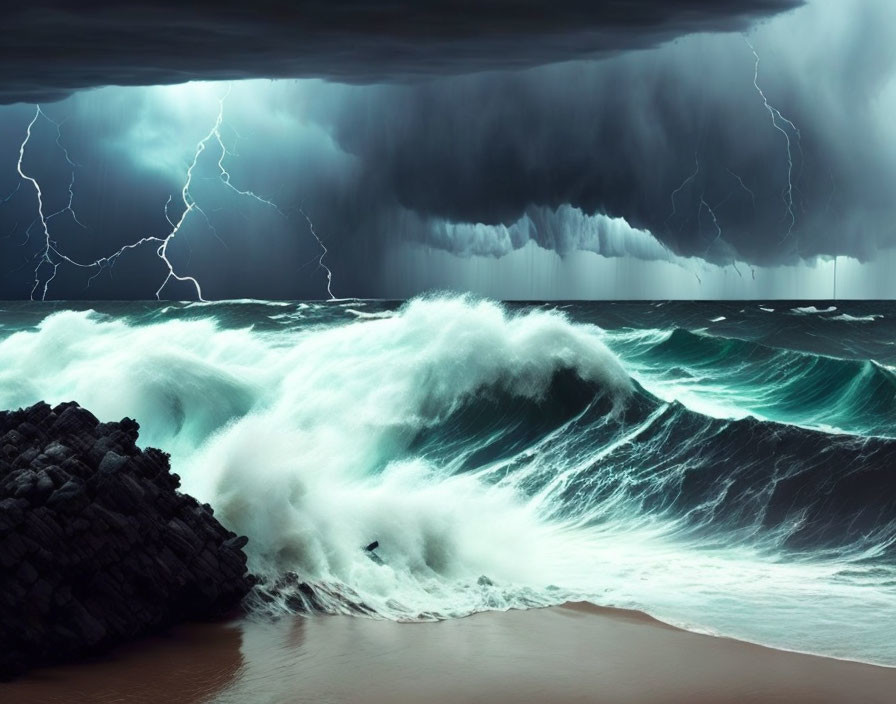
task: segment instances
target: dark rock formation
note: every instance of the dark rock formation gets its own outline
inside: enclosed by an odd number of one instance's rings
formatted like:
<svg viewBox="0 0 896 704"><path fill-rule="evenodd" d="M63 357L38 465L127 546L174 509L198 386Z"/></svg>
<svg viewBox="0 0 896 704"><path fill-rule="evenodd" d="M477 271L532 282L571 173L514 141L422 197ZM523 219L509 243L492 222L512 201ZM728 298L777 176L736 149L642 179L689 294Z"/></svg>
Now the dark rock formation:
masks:
<svg viewBox="0 0 896 704"><path fill-rule="evenodd" d="M7 678L28 667L84 655L183 620L215 617L235 607L253 586L242 549L247 540L226 530L217 522L210 507L178 492L179 477L169 471L169 455L155 449L140 450L136 445L139 424L127 417L118 423L103 423L73 402L53 407L42 402L25 410L0 413L0 678Z"/></svg>

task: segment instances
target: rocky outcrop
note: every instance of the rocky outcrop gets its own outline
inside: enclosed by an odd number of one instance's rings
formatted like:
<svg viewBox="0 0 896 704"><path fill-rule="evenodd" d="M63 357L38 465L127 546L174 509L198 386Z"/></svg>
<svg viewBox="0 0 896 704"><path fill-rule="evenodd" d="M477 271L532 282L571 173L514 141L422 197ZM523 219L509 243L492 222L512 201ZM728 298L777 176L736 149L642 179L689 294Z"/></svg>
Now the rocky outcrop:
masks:
<svg viewBox="0 0 896 704"><path fill-rule="evenodd" d="M42 402L27 409L0 413L0 678L7 678L30 666L81 656L184 620L214 617L234 608L253 586L242 549L247 540L228 531L217 522L210 507L178 492L179 476L170 472L168 455L156 449L137 448L138 423L126 418L117 423L103 423L73 402L52 407Z"/></svg>

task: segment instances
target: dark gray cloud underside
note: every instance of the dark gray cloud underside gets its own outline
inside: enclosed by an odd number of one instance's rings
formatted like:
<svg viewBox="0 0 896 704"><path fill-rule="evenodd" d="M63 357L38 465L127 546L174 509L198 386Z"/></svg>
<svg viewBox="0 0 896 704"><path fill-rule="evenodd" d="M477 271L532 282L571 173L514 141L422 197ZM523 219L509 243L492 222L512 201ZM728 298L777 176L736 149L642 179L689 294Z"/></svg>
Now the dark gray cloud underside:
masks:
<svg viewBox="0 0 896 704"><path fill-rule="evenodd" d="M235 184L274 199L288 216L227 190L217 176L215 145L206 152L193 185L218 235L197 214L170 250L180 271L199 277L208 297L302 297L320 295L326 282L318 263L321 252L297 206L304 208L326 243L337 295L381 295L382 281L414 266L458 268L473 254L476 266L497 267L506 255L577 256L579 249L621 259L660 260L703 272L703 261L724 266L731 279L751 286L751 266L802 265L824 268L815 258L845 255L880 265L896 242L892 185L896 180L896 52L893 40L896 10L890 0L817 0L746 32L698 34L652 49L513 71L482 71L407 81L413 74L459 72L465 66L506 66L514 59L494 50L503 41L530 62L538 51L527 43L539 12L516 10L500 35L497 20L482 9L481 36L474 36L465 14L453 24L431 26L440 4L386 26L354 27L356 43L334 66L354 65L354 81L389 67L400 80L384 85L346 85L330 81L252 82L165 89L87 91L43 109L59 122L76 167L75 205L87 231L63 213L50 228L71 256L91 262L142 235L168 232L163 206L172 195L177 216L185 170L196 143L213 123L218 98L227 94L223 131ZM8 271L0 296L26 296L33 286L41 246L33 188L16 173L16 157L35 107L17 104L0 110L0 201L0 262ZM621 27L613 46L646 44L699 23L681 20L688 6L709 25L736 27L774 8L720 4L620 3L611 19ZM128 254L85 287L89 274L63 265L50 291L57 296L126 297L152 294L166 273L153 247ZM23 165L45 185L47 213L64 207L71 174L49 119L37 123ZM383 33L420 55L432 52L439 62L411 64L408 53L352 64ZM445 250L444 258L407 260L393 272L387 252L414 251ZM645 28L629 30L624 8L655 9ZM399 27L428 30L431 43L400 36ZM537 43L542 49L566 34L545 28ZM573 25L572 3L560 3L562 22ZM170 285L163 296L191 296L191 290ZM436 52L449 44L468 48L468 53ZM219 29L238 16L225 13Z"/></svg>
<svg viewBox="0 0 896 704"><path fill-rule="evenodd" d="M144 85L178 83L183 81L261 77L318 77L353 83L401 81L422 77L529 66L648 47L694 32L740 30L757 20L802 4L802 0L561 0L548 3L525 0L393 0L298 0L294 2L153 2L123 3L99 0L74 3L58 0L18 4L5 10L3 17L4 52L0 103L55 101L78 89L107 85Z"/></svg>
<svg viewBox="0 0 896 704"><path fill-rule="evenodd" d="M755 57L746 38L733 35L695 37L656 51L625 54L597 62L578 62L510 74L452 77L420 85L343 90L344 97L335 110L325 101L312 106L366 169L365 193L382 193L381 203L391 198L411 212L452 222L511 225L535 206L555 208L569 204L586 212L625 218L633 226L648 230L675 253L725 264L734 260L763 265L787 264L819 255L848 254L864 261L896 243L891 187L896 175L893 144L891 83L896 59L892 39L891 5L875 0L856 8L821 1L773 24L753 38L761 63L757 78ZM547 227L530 233L545 248L565 251ZM440 237L434 245L465 254L470 241ZM805 40L792 42L795 25L805 31ZM771 103L766 108L754 77Z"/></svg>

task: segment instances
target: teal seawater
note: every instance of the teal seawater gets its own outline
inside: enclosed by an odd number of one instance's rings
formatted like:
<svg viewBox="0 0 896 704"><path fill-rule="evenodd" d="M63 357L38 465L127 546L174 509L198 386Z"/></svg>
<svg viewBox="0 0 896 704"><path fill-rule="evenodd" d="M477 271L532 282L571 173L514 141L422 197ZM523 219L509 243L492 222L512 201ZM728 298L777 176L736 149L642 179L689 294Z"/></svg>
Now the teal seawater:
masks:
<svg viewBox="0 0 896 704"><path fill-rule="evenodd" d="M677 625L785 648L896 665L896 641L888 615L896 611L896 306L887 302L787 303L500 303L444 293L408 301L0 304L0 407L76 399L106 421L130 415L141 423L141 442L169 450L187 491L212 504L221 520L250 538L250 567L271 582L290 571L315 586L317 603L328 612L354 613L359 602L382 617L403 620L457 617L485 609L527 608L583 598L598 604L641 609ZM380 543L377 563L362 548L375 539Z"/></svg>

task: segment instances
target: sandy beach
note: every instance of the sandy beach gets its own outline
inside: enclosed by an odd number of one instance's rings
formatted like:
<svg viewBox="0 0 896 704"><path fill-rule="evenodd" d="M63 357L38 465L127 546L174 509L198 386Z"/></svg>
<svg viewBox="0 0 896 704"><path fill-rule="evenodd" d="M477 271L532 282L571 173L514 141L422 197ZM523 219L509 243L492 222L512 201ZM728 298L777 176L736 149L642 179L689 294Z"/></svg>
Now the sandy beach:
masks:
<svg viewBox="0 0 896 704"><path fill-rule="evenodd" d="M444 703L478 702L727 703L892 703L896 687L896 670L780 651L731 640L690 633L666 625L640 613L573 604L551 609L478 614L467 618L436 623L410 624L337 616L285 619L270 624L247 621L182 627L93 662L34 671L18 681L0 685L0 700L25 704L74 702L218 703L357 702L385 703L430 701Z"/></svg>

